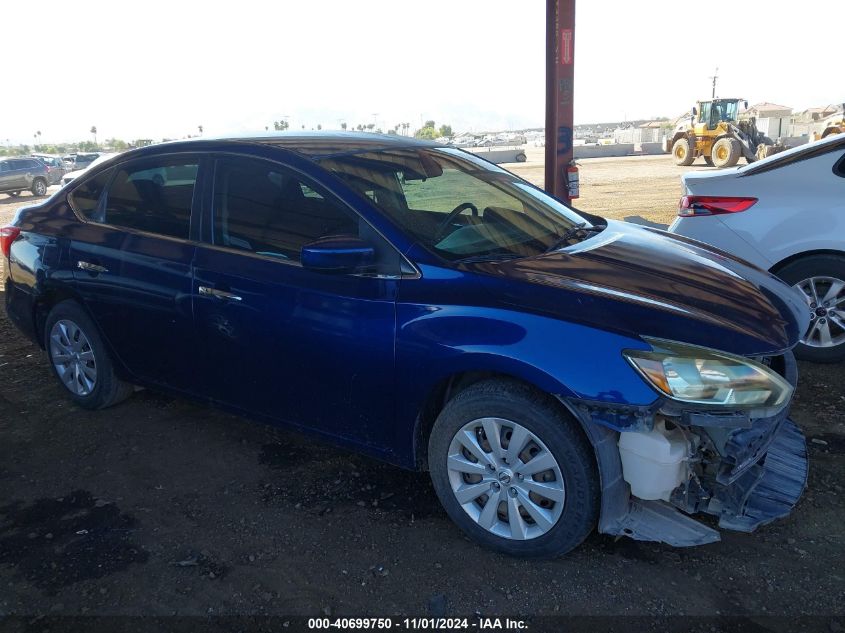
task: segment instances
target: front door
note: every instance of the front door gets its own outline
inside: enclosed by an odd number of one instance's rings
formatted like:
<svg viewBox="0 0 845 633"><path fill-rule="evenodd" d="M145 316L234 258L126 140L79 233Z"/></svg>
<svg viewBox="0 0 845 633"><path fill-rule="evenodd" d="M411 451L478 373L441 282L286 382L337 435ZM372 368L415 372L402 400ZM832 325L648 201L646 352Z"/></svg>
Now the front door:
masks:
<svg viewBox="0 0 845 633"><path fill-rule="evenodd" d="M299 425L359 444L377 453L384 444L382 426L392 420L394 389L395 300L398 284L398 255L371 227L325 190L273 161L226 156L216 161L207 245L198 247L195 262L195 314L210 397L260 415ZM380 267L367 274L320 273L300 266L300 250L304 244L328 235L354 235L375 245Z"/></svg>

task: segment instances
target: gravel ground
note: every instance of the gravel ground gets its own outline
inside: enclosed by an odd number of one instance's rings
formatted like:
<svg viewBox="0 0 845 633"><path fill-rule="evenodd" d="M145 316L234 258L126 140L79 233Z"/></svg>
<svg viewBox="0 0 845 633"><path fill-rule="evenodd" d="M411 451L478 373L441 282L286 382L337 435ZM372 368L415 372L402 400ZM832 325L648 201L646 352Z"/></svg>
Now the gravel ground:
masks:
<svg viewBox="0 0 845 633"><path fill-rule="evenodd" d="M725 532L723 542L689 550L593 535L575 552L554 561L521 561L482 550L466 540L441 511L426 475L410 473L320 444L305 437L216 411L188 401L141 390L119 407L94 413L72 406L52 377L43 353L25 340L0 312L0 614L179 615L234 614L370 615L515 614L526 616L565 614L758 616L845 615L845 551L843 547L845 508L845 365L799 365L802 376L792 415L812 440L809 489L791 516L750 535ZM623 202L604 214L619 217L636 214L660 222L676 202L678 170L665 157L583 161L584 209L603 196ZM643 183L625 174L628 169L673 174ZM0 224L8 220L16 204L0 198ZM759 630L794 630L777 619ZM823 630L842 631L839 621L825 620Z"/></svg>

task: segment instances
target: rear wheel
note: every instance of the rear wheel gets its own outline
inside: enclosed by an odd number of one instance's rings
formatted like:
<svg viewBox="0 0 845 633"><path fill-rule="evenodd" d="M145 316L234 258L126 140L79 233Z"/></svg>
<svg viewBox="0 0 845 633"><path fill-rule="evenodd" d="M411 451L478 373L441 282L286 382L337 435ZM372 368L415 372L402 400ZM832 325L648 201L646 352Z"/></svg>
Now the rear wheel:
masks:
<svg viewBox="0 0 845 633"><path fill-rule="evenodd" d="M113 363L95 326L81 307L75 301L65 301L56 305L49 314L45 326L45 347L49 355L53 372L75 402L81 406L90 409L102 409L113 405L127 398L133 391L132 385L121 380L115 375Z"/></svg>
<svg viewBox="0 0 845 633"><path fill-rule="evenodd" d="M797 358L817 362L837 362L845 359L845 258L833 255L813 255L795 261L776 272L779 277L802 292L811 316L809 327L794 351Z"/></svg>
<svg viewBox="0 0 845 633"><path fill-rule="evenodd" d="M36 178L33 183L31 189L32 193L36 196L42 196L46 195L47 189L47 185L46 181L42 178Z"/></svg>
<svg viewBox="0 0 845 633"><path fill-rule="evenodd" d="M725 168L735 166L738 162L741 155L741 146L738 140L728 137L724 137L717 140L712 147L711 156L715 167L720 168Z"/></svg>
<svg viewBox="0 0 845 633"><path fill-rule="evenodd" d="M685 166L690 166L695 160L694 149L688 137L680 137L673 145L672 152L676 165Z"/></svg>
<svg viewBox="0 0 845 633"><path fill-rule="evenodd" d="M429 440L429 466L434 487L442 504L453 521L476 542L507 554L528 557L554 557L577 547L593 529L597 520L599 504L598 478L592 449L577 423L548 397L518 383L490 379L471 386L451 400L438 417Z"/></svg>

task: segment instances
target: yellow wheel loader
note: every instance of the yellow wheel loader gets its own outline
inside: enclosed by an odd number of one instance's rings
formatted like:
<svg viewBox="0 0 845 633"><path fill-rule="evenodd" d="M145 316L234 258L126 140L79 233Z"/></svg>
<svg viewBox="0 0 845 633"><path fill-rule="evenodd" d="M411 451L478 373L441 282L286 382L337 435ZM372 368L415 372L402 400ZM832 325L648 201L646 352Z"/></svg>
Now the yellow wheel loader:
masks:
<svg viewBox="0 0 845 633"><path fill-rule="evenodd" d="M669 140L668 146L677 165L690 166L698 156L702 156L707 164L719 168L734 166L743 156L749 163L783 149L757 130L755 117L739 118L739 105L742 99L727 99L698 100L697 106L692 108L689 120L680 123ZM743 102L746 109L748 102Z"/></svg>
<svg viewBox="0 0 845 633"><path fill-rule="evenodd" d="M833 134L837 134L845 132L845 102L842 105L842 112L831 116L824 124L825 126L822 132L814 134L815 140L823 139Z"/></svg>

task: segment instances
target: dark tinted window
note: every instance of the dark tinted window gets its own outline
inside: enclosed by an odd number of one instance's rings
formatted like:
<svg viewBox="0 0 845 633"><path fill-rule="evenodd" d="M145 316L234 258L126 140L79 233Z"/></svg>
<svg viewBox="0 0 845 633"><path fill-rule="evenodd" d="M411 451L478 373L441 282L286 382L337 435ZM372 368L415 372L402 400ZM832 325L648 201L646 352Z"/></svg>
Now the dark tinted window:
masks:
<svg viewBox="0 0 845 633"><path fill-rule="evenodd" d="M844 153L837 162L834 167L834 173L839 176L845 178L845 155Z"/></svg>
<svg viewBox="0 0 845 633"><path fill-rule="evenodd" d="M100 199L113 171L107 170L88 180L81 185L76 187L69 195L70 202L75 211L87 219L98 222L102 222L103 218L102 207L99 205Z"/></svg>
<svg viewBox="0 0 845 633"><path fill-rule="evenodd" d="M10 166L8 162L6 161L0 161L0 172L9 170Z"/></svg>
<svg viewBox="0 0 845 633"><path fill-rule="evenodd" d="M402 257L374 228L317 184L305 181L299 176L271 162L238 158L230 158L217 161L214 188L214 243L220 245L295 262L300 261L301 247L320 238L340 235L358 237L374 248L376 259L370 273L381 275L399 275Z"/></svg>
<svg viewBox="0 0 845 633"><path fill-rule="evenodd" d="M101 222L105 223L183 239L189 238L190 215L198 165L196 161L173 160L165 162L146 163L125 167L118 167L106 195Z"/></svg>
<svg viewBox="0 0 845 633"><path fill-rule="evenodd" d="M358 219L352 213L300 181L297 177L266 161L233 158L217 161L214 192L215 222L214 243L295 261L299 260L302 246L325 236L342 235L358 236Z"/></svg>

